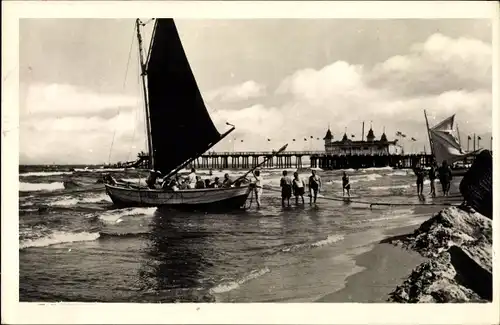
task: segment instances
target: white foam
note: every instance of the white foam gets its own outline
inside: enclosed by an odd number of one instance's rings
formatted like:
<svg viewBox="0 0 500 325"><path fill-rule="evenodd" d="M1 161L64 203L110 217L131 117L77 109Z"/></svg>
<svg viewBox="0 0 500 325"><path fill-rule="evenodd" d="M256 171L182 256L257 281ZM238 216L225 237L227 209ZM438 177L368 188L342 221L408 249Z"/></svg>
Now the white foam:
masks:
<svg viewBox="0 0 500 325"><path fill-rule="evenodd" d="M105 201L108 202L112 202L110 198L107 194L103 193L101 194L95 195L95 194L88 197L85 197L80 200L80 202L85 203L97 203Z"/></svg>
<svg viewBox="0 0 500 325"><path fill-rule="evenodd" d="M386 176L407 176L408 174L408 172L404 170L400 170L396 171L386 174Z"/></svg>
<svg viewBox="0 0 500 325"><path fill-rule="evenodd" d="M270 269L267 267L264 268L259 270L254 270L245 276L237 280L225 283L222 283L218 285L211 289L210 290L211 293L223 293L231 291L238 288L241 285L253 279L255 279L265 274L270 272Z"/></svg>
<svg viewBox="0 0 500 325"><path fill-rule="evenodd" d="M57 190L64 189L64 185L63 182L41 183L32 183L20 182L19 185L19 191L25 192L28 191L52 191Z"/></svg>
<svg viewBox="0 0 500 325"><path fill-rule="evenodd" d="M405 184L403 185L384 186L379 186L369 187L370 190L377 191L382 190L399 189L406 189L412 187L408 184Z"/></svg>
<svg viewBox="0 0 500 325"><path fill-rule="evenodd" d="M340 241L344 239L344 236L342 235L329 235L326 239L318 241L310 245L313 247L320 247L332 244L333 243Z"/></svg>
<svg viewBox="0 0 500 325"><path fill-rule="evenodd" d="M68 196L63 196L65 197L58 198L48 203L48 205L53 206L70 206L78 204L79 200L77 198L73 198Z"/></svg>
<svg viewBox="0 0 500 325"><path fill-rule="evenodd" d="M121 218L131 216L152 216L156 210L155 206L150 208L128 208L113 210L108 211L100 215L99 214L99 219L106 223L117 223L123 221Z"/></svg>
<svg viewBox="0 0 500 325"><path fill-rule="evenodd" d="M19 177L40 176L52 176L65 175L69 175L73 173L71 172L26 172L28 173L23 173L19 174Z"/></svg>
<svg viewBox="0 0 500 325"><path fill-rule="evenodd" d="M91 241L95 240L99 237L99 233L94 233L82 232L78 233L58 232L54 232L48 236L30 240L25 240L19 244L19 249L23 249L33 247L44 247L58 244L76 242Z"/></svg>

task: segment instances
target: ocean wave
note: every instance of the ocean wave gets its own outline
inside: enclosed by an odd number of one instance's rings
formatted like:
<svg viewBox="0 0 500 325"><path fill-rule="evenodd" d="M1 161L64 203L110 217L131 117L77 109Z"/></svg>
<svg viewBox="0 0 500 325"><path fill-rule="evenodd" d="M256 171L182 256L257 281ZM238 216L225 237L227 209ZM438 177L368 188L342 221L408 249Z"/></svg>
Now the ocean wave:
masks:
<svg viewBox="0 0 500 325"><path fill-rule="evenodd" d="M253 279L255 279L261 276L270 272L270 269L267 267L261 269L252 271L248 274L239 279L232 281L228 282L224 282L210 289L210 293L223 293L231 291L238 288L241 285Z"/></svg>
<svg viewBox="0 0 500 325"><path fill-rule="evenodd" d="M62 232L58 231L53 233L48 236L34 239L30 239L22 241L19 245L19 249L24 249L32 247L43 247L60 244L67 243L88 241L92 241L98 239L100 235L99 233L79 232L81 233Z"/></svg>
<svg viewBox="0 0 500 325"><path fill-rule="evenodd" d="M25 192L34 191L51 191L60 190L65 188L63 182L41 183L32 183L20 182L19 185L19 191Z"/></svg>
<svg viewBox="0 0 500 325"><path fill-rule="evenodd" d="M386 176L407 176L408 174L408 172L404 170L399 170L386 174Z"/></svg>
<svg viewBox="0 0 500 325"><path fill-rule="evenodd" d="M19 177L23 177L38 176L40 177L49 176L69 175L73 173L71 172L28 172L24 173L20 173L19 176Z"/></svg>
<svg viewBox="0 0 500 325"><path fill-rule="evenodd" d="M314 248L326 246L340 241L344 240L344 235L340 234L335 234L337 235L328 235L326 239L324 239L311 243L305 243L292 245L288 247L282 248L280 251L285 253L294 252L305 249L310 248Z"/></svg>
<svg viewBox="0 0 500 325"><path fill-rule="evenodd" d="M87 197L85 197L81 199L80 200L81 203L93 203L108 202L112 202L110 198L107 194L103 193L101 194L95 195L91 195Z"/></svg>
<svg viewBox="0 0 500 325"><path fill-rule="evenodd" d="M411 185L407 184L403 184L405 185L401 185L383 186L379 186L369 187L369 189L374 191L383 190L400 189L407 189L411 187Z"/></svg>
<svg viewBox="0 0 500 325"><path fill-rule="evenodd" d="M393 167L392 167L386 166L388 167L374 167L359 169L362 171L360 172L377 171L382 171L393 170Z"/></svg>
<svg viewBox="0 0 500 325"><path fill-rule="evenodd" d="M62 197L56 198L46 204L50 205L48 206L70 206L78 204L79 201L78 198L71 197L67 196Z"/></svg>
<svg viewBox="0 0 500 325"><path fill-rule="evenodd" d="M123 221L121 218L123 217L138 216L152 216L156 210L155 206L150 208L128 208L113 210L108 211L98 216L100 220L106 223L119 223Z"/></svg>

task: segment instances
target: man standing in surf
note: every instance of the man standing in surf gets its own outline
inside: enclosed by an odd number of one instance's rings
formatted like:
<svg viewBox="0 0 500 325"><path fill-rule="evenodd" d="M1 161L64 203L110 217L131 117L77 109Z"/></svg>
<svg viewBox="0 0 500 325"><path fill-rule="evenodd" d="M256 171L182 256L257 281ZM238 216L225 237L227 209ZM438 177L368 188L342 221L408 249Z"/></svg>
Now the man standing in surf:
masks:
<svg viewBox="0 0 500 325"><path fill-rule="evenodd" d="M282 206L285 207L285 200L287 200L288 206L289 208L290 206L290 200L292 192L292 182L291 177L287 176L287 172L286 170L282 172L283 176L280 181L280 183L282 194Z"/></svg>
<svg viewBox="0 0 500 325"><path fill-rule="evenodd" d="M254 183L255 187L254 192L256 197L257 207L258 208L262 207L261 206L261 198L263 190L262 183L262 177L259 170L256 170L253 174L255 179Z"/></svg>
<svg viewBox="0 0 500 325"><path fill-rule="evenodd" d="M314 204L316 204L317 196L321 188L321 178L317 175L315 170L312 170L312 174L309 178L309 188L310 193L309 195L310 199L310 203L311 205L314 199Z"/></svg>
<svg viewBox="0 0 500 325"><path fill-rule="evenodd" d="M298 199L300 195L302 201L302 205L304 205L304 198L303 196L305 192L305 185L304 180L300 178L298 172L294 172L293 188L294 192L296 205L298 205Z"/></svg>
<svg viewBox="0 0 500 325"><path fill-rule="evenodd" d="M345 196L346 191L349 198L350 196L350 186L349 177L348 177L346 172L344 172L343 175L342 179L343 189L343 196Z"/></svg>

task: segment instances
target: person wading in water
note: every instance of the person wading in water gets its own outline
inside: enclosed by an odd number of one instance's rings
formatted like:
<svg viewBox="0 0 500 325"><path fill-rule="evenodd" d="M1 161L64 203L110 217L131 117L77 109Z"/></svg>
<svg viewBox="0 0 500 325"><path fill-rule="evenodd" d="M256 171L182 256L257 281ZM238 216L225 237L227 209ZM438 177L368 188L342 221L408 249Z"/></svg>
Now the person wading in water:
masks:
<svg viewBox="0 0 500 325"><path fill-rule="evenodd" d="M430 184L430 188L431 190L430 194L432 197L436 197L435 188L436 171L437 167L435 160L431 165L428 175L429 175Z"/></svg>
<svg viewBox="0 0 500 325"><path fill-rule="evenodd" d="M303 205L304 203L304 198L303 196L305 192L305 182L299 176L298 172L294 172L293 188L295 199L296 205L298 205L298 199L300 195L302 202Z"/></svg>
<svg viewBox="0 0 500 325"><path fill-rule="evenodd" d="M438 174L439 172L439 177L442 187L443 192L443 196L447 196L449 195L450 185L451 187L452 174L450 166L448 165L446 160L442 161L442 165L439 169Z"/></svg>
<svg viewBox="0 0 500 325"><path fill-rule="evenodd" d="M312 170L312 174L309 178L310 204L312 204L314 198L314 202L316 205L317 196L321 188L321 180L319 176L317 175L315 170Z"/></svg>
<svg viewBox="0 0 500 325"><path fill-rule="evenodd" d="M421 165L417 165L414 170L415 173L417 177L416 183L417 187L417 193L419 197L423 196L423 186L424 178L425 174L423 169L419 166Z"/></svg>
<svg viewBox="0 0 500 325"><path fill-rule="evenodd" d="M257 170L253 173L255 180L254 184L255 186L254 193L255 193L257 205L257 209L261 207L261 199L263 190L262 183L262 176L260 176L260 172L261 171Z"/></svg>
<svg viewBox="0 0 500 325"><path fill-rule="evenodd" d="M290 206L290 200L292 192L292 182L291 177L287 176L287 172L286 170L282 172L283 176L280 181L280 183L282 194L282 206L285 207L285 200L287 200L288 206L289 208Z"/></svg>
<svg viewBox="0 0 500 325"><path fill-rule="evenodd" d="M343 196L345 196L346 191L349 198L350 196L350 185L349 178L346 172L344 172L343 175L342 179L343 189Z"/></svg>

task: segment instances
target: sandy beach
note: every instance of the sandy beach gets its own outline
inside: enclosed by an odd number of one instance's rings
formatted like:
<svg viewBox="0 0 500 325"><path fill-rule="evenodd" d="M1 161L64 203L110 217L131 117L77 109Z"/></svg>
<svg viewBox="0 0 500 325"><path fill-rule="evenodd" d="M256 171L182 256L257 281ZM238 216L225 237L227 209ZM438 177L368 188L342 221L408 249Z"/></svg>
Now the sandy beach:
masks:
<svg viewBox="0 0 500 325"><path fill-rule="evenodd" d="M400 248L387 243L375 243L373 249L356 257L355 260L357 266L364 268L361 272L354 274L347 278L346 285L343 289L318 299L317 302L344 302L373 303L387 302L388 294L392 291L410 274L413 269L426 260L418 253ZM387 238L412 233L419 225L396 228L386 231Z"/></svg>

